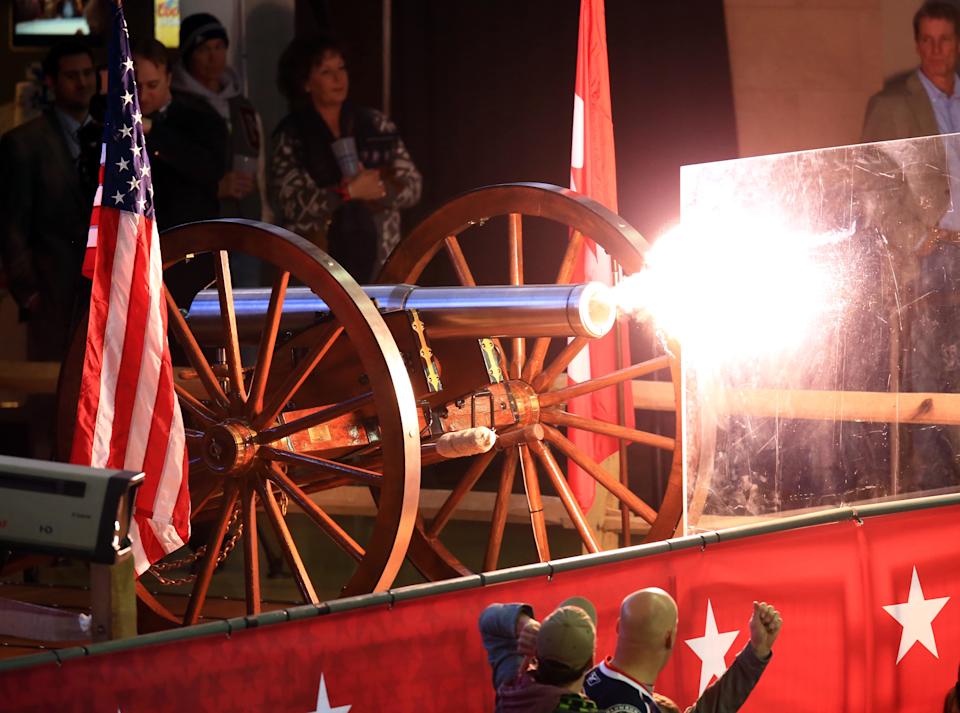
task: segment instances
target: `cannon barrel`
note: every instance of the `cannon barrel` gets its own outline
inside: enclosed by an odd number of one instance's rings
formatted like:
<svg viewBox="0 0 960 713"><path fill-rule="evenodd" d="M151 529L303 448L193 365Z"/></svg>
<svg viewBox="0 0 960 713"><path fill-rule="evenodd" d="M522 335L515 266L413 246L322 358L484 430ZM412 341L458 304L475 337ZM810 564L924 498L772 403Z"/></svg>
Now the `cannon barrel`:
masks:
<svg viewBox="0 0 960 713"><path fill-rule="evenodd" d="M569 285L486 286L482 287L421 287L407 284L391 285L369 285L362 288L382 312L416 309L431 338L468 337L557 337L568 336L601 337L611 329L616 317L616 304L611 290L600 282ZM307 287L292 287L286 291L280 329L296 333L326 319L329 314L328 306ZM250 342L259 338L270 297L270 288L240 288L233 291L238 333L241 341ZM197 294L186 315L192 331L201 343L214 344L223 336L217 290L205 290Z"/></svg>

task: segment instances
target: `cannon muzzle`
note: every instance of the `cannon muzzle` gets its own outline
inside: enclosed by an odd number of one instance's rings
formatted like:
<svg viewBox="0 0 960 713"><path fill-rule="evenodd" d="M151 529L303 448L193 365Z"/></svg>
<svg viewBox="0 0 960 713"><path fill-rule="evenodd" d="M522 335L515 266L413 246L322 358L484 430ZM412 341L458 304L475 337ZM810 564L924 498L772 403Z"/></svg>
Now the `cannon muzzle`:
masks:
<svg viewBox="0 0 960 713"><path fill-rule="evenodd" d="M402 310L417 310L431 338L470 337L602 337L612 328L617 310L612 291L601 283L591 282L585 284L464 287L421 287L405 284L364 286L363 290L383 312ZM294 287L287 290L281 321L281 330L297 333L329 318L328 306L307 287ZM259 339L270 297L270 288L242 288L233 290L238 332L241 341L252 342ZM219 297L216 290L204 290L199 293L190 306L187 319L198 341L215 345L222 337Z"/></svg>

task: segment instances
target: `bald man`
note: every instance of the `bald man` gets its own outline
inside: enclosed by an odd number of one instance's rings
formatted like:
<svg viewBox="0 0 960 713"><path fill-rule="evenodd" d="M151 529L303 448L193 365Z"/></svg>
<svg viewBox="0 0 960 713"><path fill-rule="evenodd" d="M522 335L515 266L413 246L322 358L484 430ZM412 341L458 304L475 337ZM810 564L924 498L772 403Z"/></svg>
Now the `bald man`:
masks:
<svg viewBox="0 0 960 713"><path fill-rule="evenodd" d="M676 603L668 593L658 588L648 588L631 593L623 600L617 625L617 641L615 653L590 672L585 679L584 691L600 707L620 713L661 713L665 710L654 699L654 685L659 674L669 660L677 641L678 612ZM754 602L752 615L749 623L750 641L723 676L706 690L687 713L724 713L736 711L743 705L772 656L772 646L780 631L782 620L776 609L766 603Z"/></svg>

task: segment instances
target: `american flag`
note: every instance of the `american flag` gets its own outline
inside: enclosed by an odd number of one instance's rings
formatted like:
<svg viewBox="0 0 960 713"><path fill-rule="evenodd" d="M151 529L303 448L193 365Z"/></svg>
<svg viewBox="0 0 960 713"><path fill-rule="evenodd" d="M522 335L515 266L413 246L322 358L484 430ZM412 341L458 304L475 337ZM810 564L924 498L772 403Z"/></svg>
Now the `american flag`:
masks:
<svg viewBox="0 0 960 713"><path fill-rule="evenodd" d="M163 291L161 254L154 214L152 184L126 24L121 7L115 6L109 58L109 89L101 154L100 179L93 207L83 274L93 279L85 354L71 462L96 467L144 471L146 478L138 493L131 532L136 570L139 576L154 562L182 546L189 537L190 504L187 480L187 457L182 416L175 393L166 326L167 316Z"/></svg>

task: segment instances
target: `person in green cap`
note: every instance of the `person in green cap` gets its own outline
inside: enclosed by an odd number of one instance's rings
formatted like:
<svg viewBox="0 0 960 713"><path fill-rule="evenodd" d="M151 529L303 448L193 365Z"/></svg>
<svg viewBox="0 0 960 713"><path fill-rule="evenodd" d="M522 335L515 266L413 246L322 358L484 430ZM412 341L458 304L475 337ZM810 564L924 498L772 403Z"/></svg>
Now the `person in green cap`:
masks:
<svg viewBox="0 0 960 713"><path fill-rule="evenodd" d="M535 620L532 607L525 604L490 604L480 616L480 630L492 669L497 713L553 713L557 711L598 711L596 705L581 693L585 674L593 667L596 641L596 612L592 603L583 597L574 597L563 602L541 622Z"/></svg>

